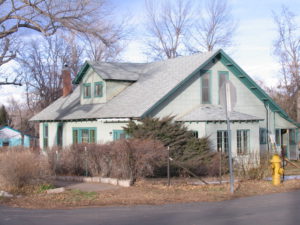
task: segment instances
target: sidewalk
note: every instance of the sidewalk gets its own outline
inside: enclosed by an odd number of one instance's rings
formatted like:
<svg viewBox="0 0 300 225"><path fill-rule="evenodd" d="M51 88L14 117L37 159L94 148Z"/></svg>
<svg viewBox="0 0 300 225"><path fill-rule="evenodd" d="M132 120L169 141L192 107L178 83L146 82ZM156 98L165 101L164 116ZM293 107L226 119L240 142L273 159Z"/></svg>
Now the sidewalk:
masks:
<svg viewBox="0 0 300 225"><path fill-rule="evenodd" d="M67 181L55 180L53 184L57 187L63 187L68 190L74 190L74 189L86 192L96 192L108 190L112 190L122 188L119 186L109 184L97 183L93 183L75 182Z"/></svg>

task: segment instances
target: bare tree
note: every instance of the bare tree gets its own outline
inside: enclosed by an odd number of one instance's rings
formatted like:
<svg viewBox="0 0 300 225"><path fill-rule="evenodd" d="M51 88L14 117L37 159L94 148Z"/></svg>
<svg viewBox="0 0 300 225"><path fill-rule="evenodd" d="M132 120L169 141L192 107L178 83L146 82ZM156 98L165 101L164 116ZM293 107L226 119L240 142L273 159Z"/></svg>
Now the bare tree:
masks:
<svg viewBox="0 0 300 225"><path fill-rule="evenodd" d="M180 55L184 47L184 39L190 24L191 8L191 3L188 1L182 0L158 2L151 1L145 0L146 5L147 17L148 20L146 29L149 37L147 41L148 51L145 53L149 56L155 59L174 58Z"/></svg>
<svg viewBox="0 0 300 225"><path fill-rule="evenodd" d="M27 95L27 103L30 110L36 112L46 107L61 96L61 88L62 84L61 71L64 64L74 65L70 67L73 78L78 72L80 63L82 65L82 49L72 42L67 42L63 39L57 36L50 36L52 37L42 38L38 41L33 41L28 44L19 55L17 59L20 64L18 72L25 82Z"/></svg>
<svg viewBox="0 0 300 225"><path fill-rule="evenodd" d="M189 52L194 53L196 52L211 51L217 48L223 48L228 47L232 45L232 39L235 33L237 25L232 16L230 7L228 5L227 0L206 0L204 7L199 6L195 15L201 15L194 20L193 26L189 34L190 38L186 40L186 46Z"/></svg>
<svg viewBox="0 0 300 225"><path fill-rule="evenodd" d="M0 66L12 60L17 56L16 52L12 50L12 35L15 34L20 38L20 32L25 31L36 31L46 36L51 36L59 30L69 31L74 32L78 35L91 35L97 38L103 45L108 46L114 44L111 39L111 35L106 35L113 32L116 37L120 35L120 31L119 27L114 25L108 18L111 13L110 9L106 7L106 0L74 0L70 1L52 0L0 0L1 15L0 18L0 39L1 43L0 50ZM1 84L16 83L13 81L11 82L5 81Z"/></svg>
<svg viewBox="0 0 300 225"><path fill-rule="evenodd" d="M300 105L297 106L297 101L300 89L300 28L297 24L295 20L295 15L287 8L283 6L280 15L274 14L274 20L277 26L277 37L275 41L273 46L274 50L274 54L277 58L281 66L281 70L282 78L278 87L279 89L276 95L278 100L283 107L290 115L293 119L297 120L297 107L300 107ZM300 115L298 115L298 120L300 123Z"/></svg>

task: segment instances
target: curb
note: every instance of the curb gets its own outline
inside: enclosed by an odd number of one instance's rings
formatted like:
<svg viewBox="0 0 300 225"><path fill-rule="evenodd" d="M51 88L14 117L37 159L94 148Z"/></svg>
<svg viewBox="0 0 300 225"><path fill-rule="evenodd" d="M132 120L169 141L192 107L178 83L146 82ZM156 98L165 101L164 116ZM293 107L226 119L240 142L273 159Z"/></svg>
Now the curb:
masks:
<svg viewBox="0 0 300 225"><path fill-rule="evenodd" d="M69 181L73 181L91 183L101 183L110 184L123 187L128 187L132 186L132 183L130 179L127 179L123 180L115 178L99 177L92 177L74 176L55 176L54 178L58 180Z"/></svg>

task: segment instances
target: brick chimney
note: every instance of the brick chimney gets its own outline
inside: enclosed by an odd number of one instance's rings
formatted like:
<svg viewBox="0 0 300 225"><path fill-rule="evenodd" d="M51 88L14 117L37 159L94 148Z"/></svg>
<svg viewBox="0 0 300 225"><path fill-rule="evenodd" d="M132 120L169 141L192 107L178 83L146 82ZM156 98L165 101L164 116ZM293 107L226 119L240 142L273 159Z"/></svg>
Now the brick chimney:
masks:
<svg viewBox="0 0 300 225"><path fill-rule="evenodd" d="M72 87L71 76L70 70L67 64L65 64L63 70L62 69L62 73L63 89L62 87L63 93L63 97L65 97L69 95L72 91Z"/></svg>

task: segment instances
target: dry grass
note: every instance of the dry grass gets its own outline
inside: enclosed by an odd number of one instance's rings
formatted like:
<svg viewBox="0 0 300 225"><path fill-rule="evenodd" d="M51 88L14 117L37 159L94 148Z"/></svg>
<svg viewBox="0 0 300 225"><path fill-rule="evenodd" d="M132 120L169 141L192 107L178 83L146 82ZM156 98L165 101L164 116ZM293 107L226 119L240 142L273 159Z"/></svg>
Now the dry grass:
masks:
<svg viewBox="0 0 300 225"><path fill-rule="evenodd" d="M39 183L48 178L50 174L50 169L46 159L41 156L29 150L15 150L11 149L11 150L0 152L0 188L9 191L14 191L20 189L29 185L33 185Z"/></svg>
<svg viewBox="0 0 300 225"><path fill-rule="evenodd" d="M248 181L237 183L234 196L230 194L228 184L224 185L204 185L198 186L179 183L170 187L167 186L158 182L155 183L143 180L144 181L138 181L134 187L98 192L67 191L64 193L48 195L46 194L33 194L18 198L13 198L9 200L0 199L0 203L15 207L34 208L68 208L94 206L111 206L148 204L155 205L172 203L193 202L204 202L228 200L235 198L249 196L291 191L300 189L300 181L295 180L291 181L287 181L278 187L274 187L271 182L263 181Z"/></svg>

